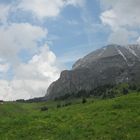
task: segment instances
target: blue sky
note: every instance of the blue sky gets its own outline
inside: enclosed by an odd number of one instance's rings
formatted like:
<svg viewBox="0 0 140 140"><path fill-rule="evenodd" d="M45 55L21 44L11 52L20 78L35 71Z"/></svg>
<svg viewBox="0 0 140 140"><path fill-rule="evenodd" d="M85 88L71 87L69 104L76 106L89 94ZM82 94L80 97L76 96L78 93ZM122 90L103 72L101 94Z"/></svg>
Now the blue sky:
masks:
<svg viewBox="0 0 140 140"><path fill-rule="evenodd" d="M87 2L86 3L83 7L74 7L73 5L69 5L61 10L59 15L56 16L58 17L50 17L40 21L26 11L26 12L21 11L17 12L17 11L12 12L9 18L9 22L23 23L27 22L33 25L42 27L43 28L48 30L48 36L42 41L47 41L51 50L54 52L57 57L61 59L66 67L66 68L70 69L72 65L78 58L83 56L89 52L94 50L105 45L107 40L107 36L109 32L110 31L105 28L104 28L101 22L100 17L101 10L99 4L100 4L98 0L95 0ZM24 60L22 61L28 60L30 57L27 52L22 50L21 55L20 57ZM65 62L64 63L64 58L61 56L69 57L65 60L69 60ZM86 19L87 21L84 20Z"/></svg>
<svg viewBox="0 0 140 140"><path fill-rule="evenodd" d="M140 20L139 16L140 0L66 0L0 0L0 93L1 91L0 99L5 100L13 100L21 98L25 99L42 96L46 94L46 91L51 82L55 81L59 76L61 71L65 69L70 69L75 61L92 51L111 43L126 45L132 43L140 43Z"/></svg>
<svg viewBox="0 0 140 140"><path fill-rule="evenodd" d="M49 33L48 40L52 42L52 44L50 44L51 48L52 51L55 52L56 56L60 57L64 61L63 56L68 57L70 57L68 62L64 62L67 68L71 68L71 66L78 58L83 56L89 52L94 50L106 44L107 36L109 32L109 30L108 30L101 25L101 21L99 18L100 13L99 2L95 0L88 3L86 4L84 8L78 7L69 6L63 9L60 16L55 20L51 20L51 18L48 22L47 20L43 26L48 28ZM82 18L86 18L87 22L86 20Z"/></svg>

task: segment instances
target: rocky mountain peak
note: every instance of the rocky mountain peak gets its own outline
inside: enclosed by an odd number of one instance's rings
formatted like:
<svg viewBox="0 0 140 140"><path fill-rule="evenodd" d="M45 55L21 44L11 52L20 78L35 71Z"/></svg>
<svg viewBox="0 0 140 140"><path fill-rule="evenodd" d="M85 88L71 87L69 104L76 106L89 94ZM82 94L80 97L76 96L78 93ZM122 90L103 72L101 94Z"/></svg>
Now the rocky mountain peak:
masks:
<svg viewBox="0 0 140 140"><path fill-rule="evenodd" d="M126 82L140 82L140 45L131 45L123 46L119 45L111 44L96 50L92 52L84 57L80 59L73 65L72 70L66 70L62 72L60 77L58 80L51 84L47 91L46 98L49 98L54 99L54 98L62 96L66 94L78 93L79 91L84 90L88 91L93 90L93 89L104 85L115 84Z"/></svg>
<svg viewBox="0 0 140 140"><path fill-rule="evenodd" d="M73 65L72 69L75 69L83 67L87 67L94 62L100 59L107 58L107 57L111 57L119 55L123 58L125 62L129 64L127 65L131 65L133 60L134 62L136 58L137 59L140 59L140 45L132 45L122 46L114 44L110 44L112 45L108 45L104 47L102 47L102 48L95 51L94 51L86 56L80 59Z"/></svg>

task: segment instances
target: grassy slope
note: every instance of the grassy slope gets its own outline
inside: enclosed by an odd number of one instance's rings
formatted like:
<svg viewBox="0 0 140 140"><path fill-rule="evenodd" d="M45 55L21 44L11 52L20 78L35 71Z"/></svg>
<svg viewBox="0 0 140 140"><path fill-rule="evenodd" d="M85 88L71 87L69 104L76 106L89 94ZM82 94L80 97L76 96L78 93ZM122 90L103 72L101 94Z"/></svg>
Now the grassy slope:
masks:
<svg viewBox="0 0 140 140"><path fill-rule="evenodd" d="M85 104L80 103L78 104L74 104L70 106L57 109L56 106L54 109L53 106L57 103L34 103L30 104L18 103L7 103L0 106L0 140L140 140L140 94L128 94L130 95L120 97L113 99L89 101ZM40 111L40 107L46 105L50 107L49 111Z"/></svg>

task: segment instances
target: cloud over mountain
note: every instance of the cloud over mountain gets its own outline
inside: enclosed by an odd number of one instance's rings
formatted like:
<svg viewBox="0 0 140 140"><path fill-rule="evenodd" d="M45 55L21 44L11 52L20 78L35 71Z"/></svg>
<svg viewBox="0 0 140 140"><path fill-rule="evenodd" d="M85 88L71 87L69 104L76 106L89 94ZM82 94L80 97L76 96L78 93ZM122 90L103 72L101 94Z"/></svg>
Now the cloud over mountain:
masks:
<svg viewBox="0 0 140 140"><path fill-rule="evenodd" d="M140 19L139 15L140 1L138 0L116 0L101 0L101 1L103 8L103 12L102 12L100 17L103 23L103 24L107 25L111 28L112 32L111 36L110 34L109 42L117 43L126 44L130 42L130 38L138 38L138 33L136 30L140 29Z"/></svg>

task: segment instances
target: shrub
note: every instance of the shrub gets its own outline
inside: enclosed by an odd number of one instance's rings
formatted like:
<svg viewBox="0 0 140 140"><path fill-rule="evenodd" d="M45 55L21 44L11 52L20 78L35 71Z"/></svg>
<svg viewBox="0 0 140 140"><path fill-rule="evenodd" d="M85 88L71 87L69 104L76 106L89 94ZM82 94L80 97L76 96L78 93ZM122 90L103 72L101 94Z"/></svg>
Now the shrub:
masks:
<svg viewBox="0 0 140 140"><path fill-rule="evenodd" d="M117 91L111 90L107 90L107 91L103 93L102 98L103 99L110 98L114 98L117 93L115 92Z"/></svg>
<svg viewBox="0 0 140 140"><path fill-rule="evenodd" d="M87 102L86 98L83 98L82 101L83 104Z"/></svg>
<svg viewBox="0 0 140 140"><path fill-rule="evenodd" d="M138 87L134 84L130 84L129 87L130 90L136 90L137 88Z"/></svg>
<svg viewBox="0 0 140 140"><path fill-rule="evenodd" d="M48 107L44 106L42 108L41 106L41 111L48 111Z"/></svg>
<svg viewBox="0 0 140 140"><path fill-rule="evenodd" d="M138 87L137 90L137 92L140 92L140 87Z"/></svg>
<svg viewBox="0 0 140 140"><path fill-rule="evenodd" d="M64 104L64 106L68 106L71 105L71 102L68 102Z"/></svg>
<svg viewBox="0 0 140 140"><path fill-rule="evenodd" d="M59 104L57 104L57 108L61 108L61 105Z"/></svg>
<svg viewBox="0 0 140 140"><path fill-rule="evenodd" d="M123 91L122 91L124 95L128 94L129 93L128 89L124 88L123 87Z"/></svg>

